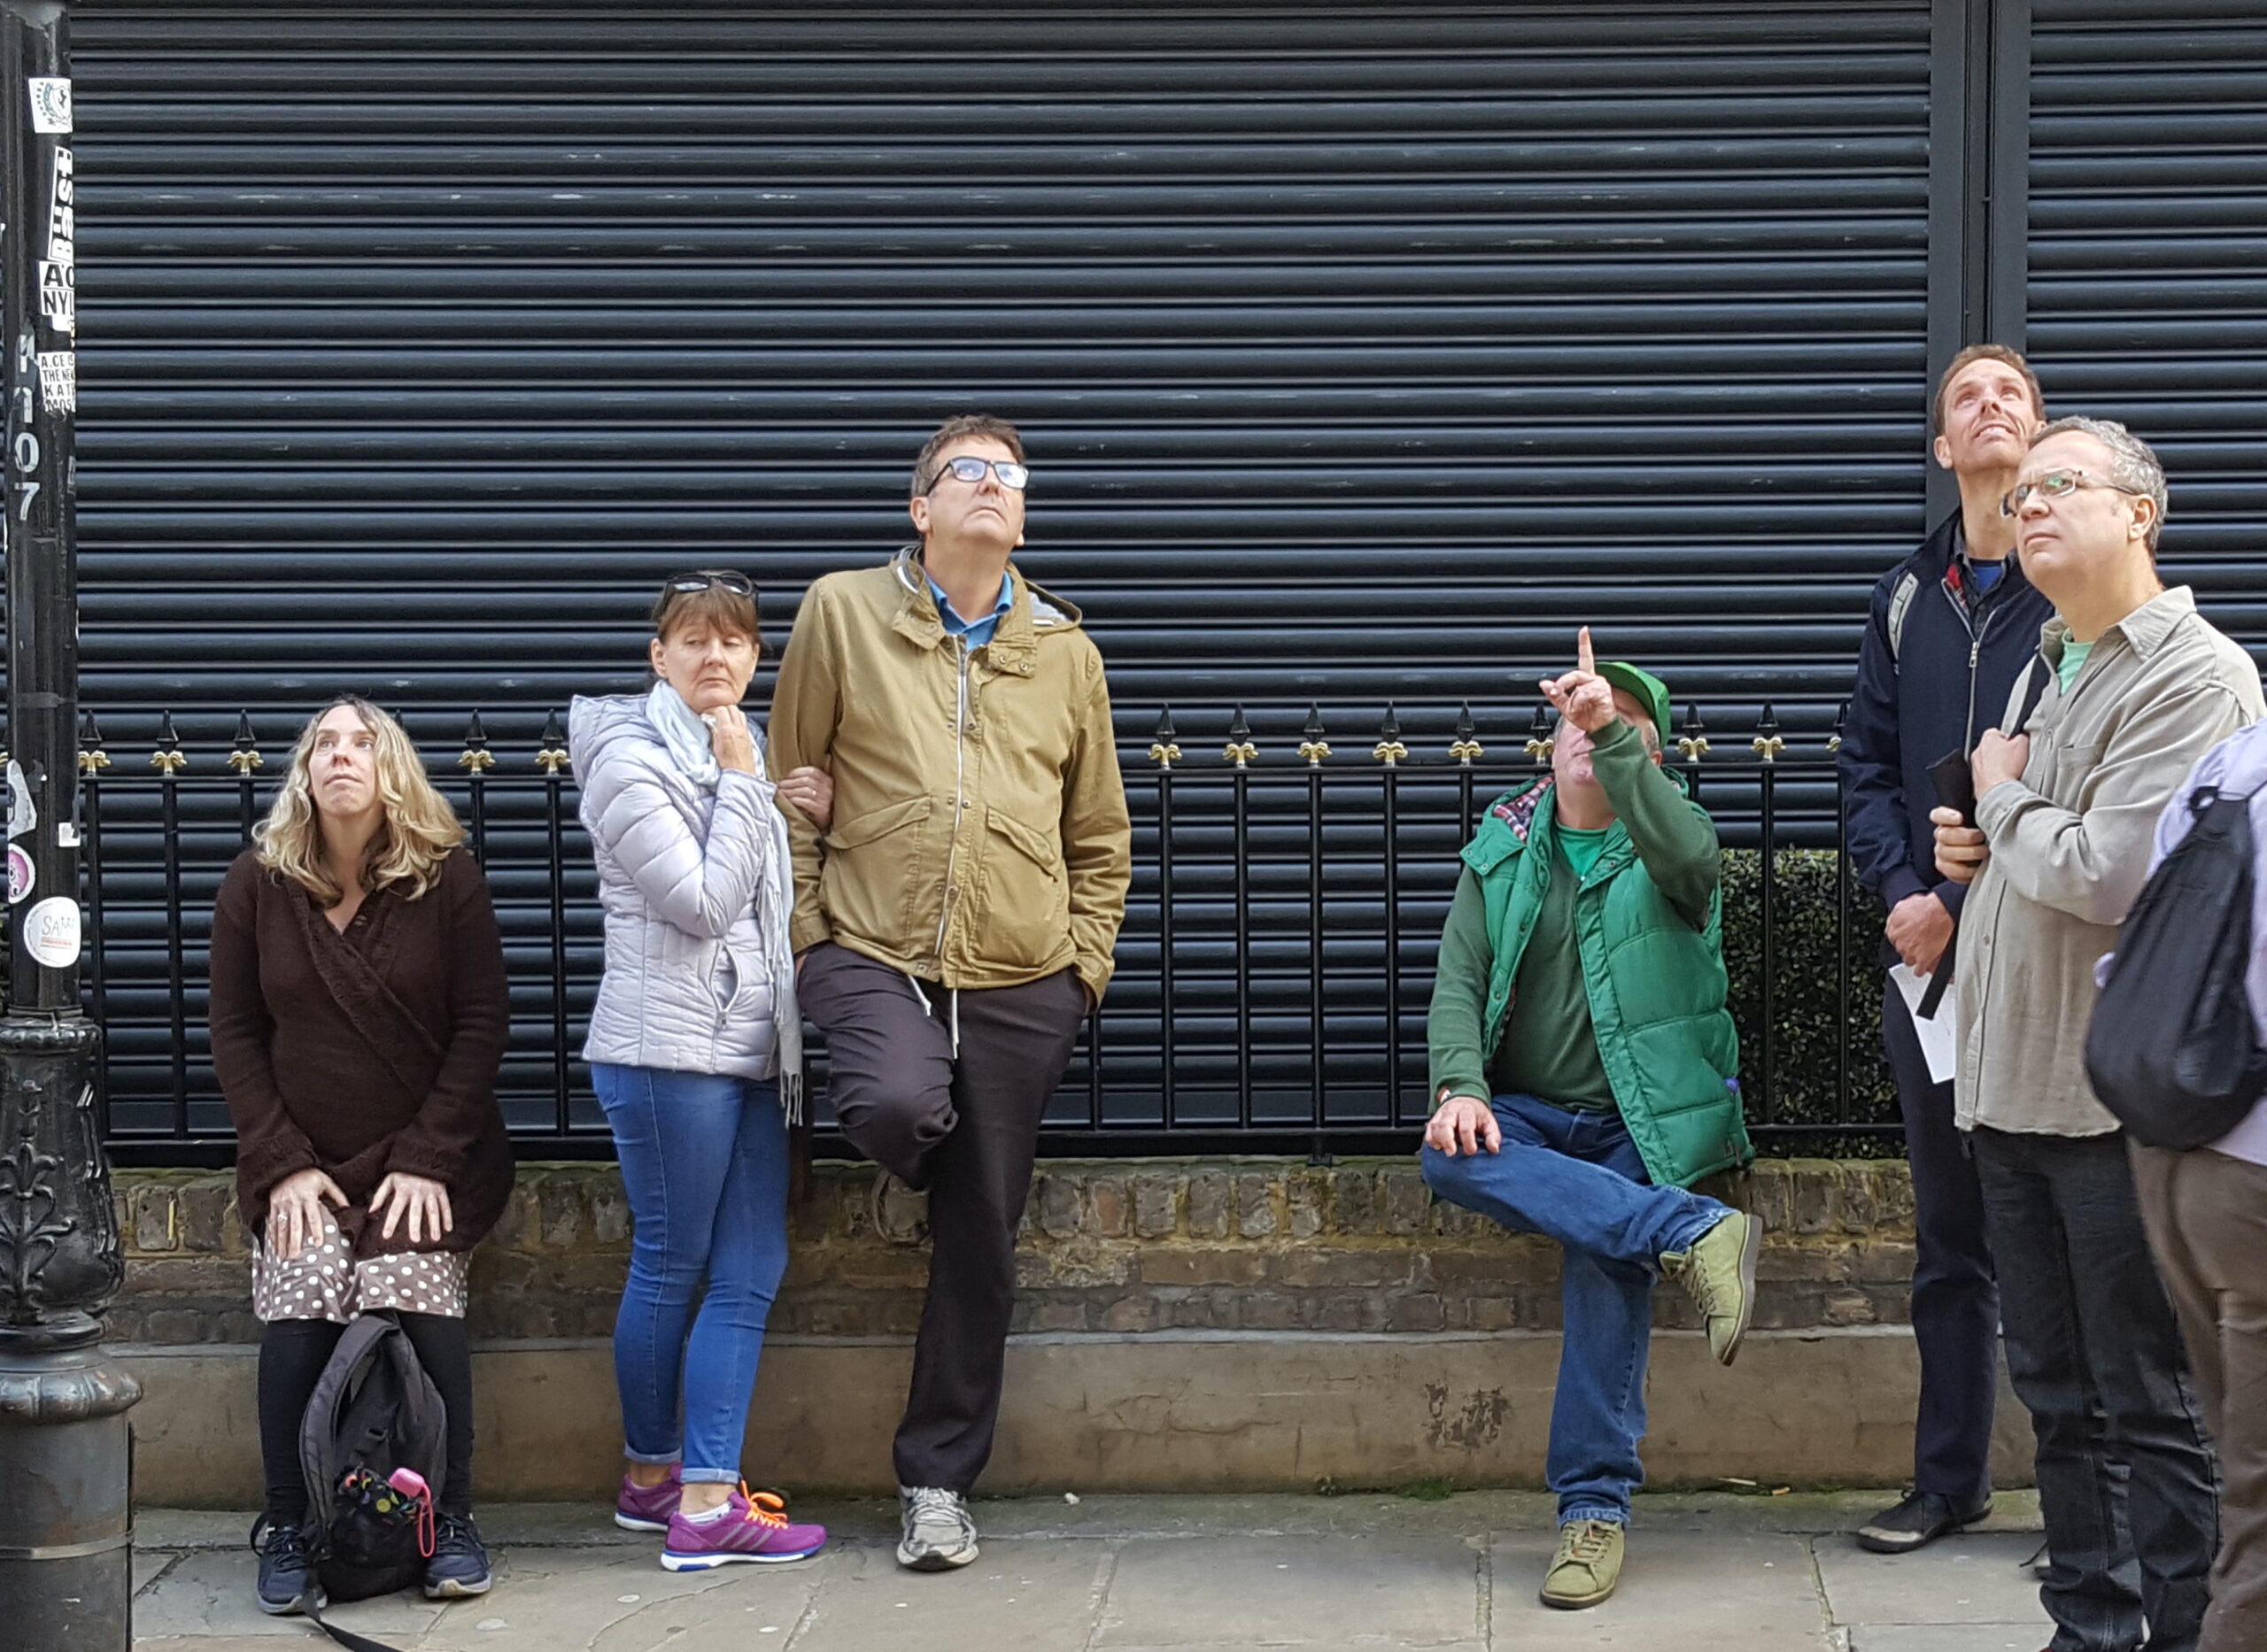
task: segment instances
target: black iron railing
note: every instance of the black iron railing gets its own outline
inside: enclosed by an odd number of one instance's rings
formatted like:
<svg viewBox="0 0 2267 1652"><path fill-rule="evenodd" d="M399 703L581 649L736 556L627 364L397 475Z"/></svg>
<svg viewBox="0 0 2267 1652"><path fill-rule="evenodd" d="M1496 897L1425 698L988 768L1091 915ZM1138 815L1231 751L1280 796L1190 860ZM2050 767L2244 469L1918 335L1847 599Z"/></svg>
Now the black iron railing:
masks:
<svg viewBox="0 0 2267 1652"><path fill-rule="evenodd" d="M1296 729L1256 729L1241 712L1205 716L1215 732L1199 742L1189 713L1161 714L1147 749L1125 747L1134 830L1134 884L1112 991L1088 1030L1047 1120L1050 1152L1351 1152L1406 1149L1428 1110L1424 1024L1435 953L1466 841L1493 796L1547 767L1552 723L1541 707L1509 730L1482 730L1467 712L1448 729L1405 730L1390 708L1370 731L1336 749L1319 712ZM1766 1143L1813 1147L1895 1137L1897 1115L1877 1057L1879 915L1850 886L1831 737L1789 737L1768 711L1731 750L1717 750L1696 708L1687 708L1665 757L1717 820L1726 847L1726 936L1752 1127ZM213 895L268 802L275 771L245 718L228 749L187 750L167 716L143 755L112 758L90 717L82 737L90 1007L110 1034L101 1094L106 1140L126 1163L213 1163L229 1154L229 1123L206 1056L205 967ZM494 893L513 984L514 1036L499 1092L523 1157L607 1155L611 1146L577 1054L603 956L594 883L558 718L526 749L495 749L476 714L459 745L425 753L437 782L459 808ZM812 1053L824 1133L824 1042Z"/></svg>

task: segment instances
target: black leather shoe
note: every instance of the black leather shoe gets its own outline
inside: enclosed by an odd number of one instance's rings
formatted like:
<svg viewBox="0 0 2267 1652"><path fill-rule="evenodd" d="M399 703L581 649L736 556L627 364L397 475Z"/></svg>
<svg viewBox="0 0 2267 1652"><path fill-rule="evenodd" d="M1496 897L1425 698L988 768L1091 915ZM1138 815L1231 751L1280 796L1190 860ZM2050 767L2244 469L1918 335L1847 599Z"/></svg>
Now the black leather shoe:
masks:
<svg viewBox="0 0 2267 1652"><path fill-rule="evenodd" d="M1992 1497L1987 1494L1970 1507L1957 1507L1942 1494L1915 1492L1860 1529L1855 1537L1861 1547L1873 1552L1889 1554L1909 1553L1944 1535L1985 1519L1992 1510Z"/></svg>
<svg viewBox="0 0 2267 1652"><path fill-rule="evenodd" d="M297 1526L271 1524L264 1516L254 1526L251 1542L259 1556L256 1594L260 1610L269 1615L285 1615L301 1612L307 1599L316 1597L316 1583L302 1532Z"/></svg>

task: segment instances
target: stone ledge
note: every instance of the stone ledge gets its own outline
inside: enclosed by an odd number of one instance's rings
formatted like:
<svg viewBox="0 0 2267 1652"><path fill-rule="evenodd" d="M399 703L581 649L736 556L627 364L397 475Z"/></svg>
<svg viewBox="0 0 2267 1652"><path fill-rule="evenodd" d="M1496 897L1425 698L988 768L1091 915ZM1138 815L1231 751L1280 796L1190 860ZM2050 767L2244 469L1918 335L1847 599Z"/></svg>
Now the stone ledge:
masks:
<svg viewBox="0 0 2267 1652"><path fill-rule="evenodd" d="M1539 1486L1559 1349L1555 1334L1342 1334L1181 1332L1022 1336L1009 1345L1007 1396L986 1492L1304 1490L1390 1486L1435 1479L1466 1487ZM1652 1486L1720 1486L1726 1478L1796 1486L1897 1485L1909 1478L1918 1362L1909 1332L1871 1329L1755 1334L1733 1370L1716 1366L1699 1334L1667 1332L1653 1338L1644 1460ZM910 1361L903 1340L778 1338L762 1361L744 1456L749 1475L794 1492L886 1494L892 1489L889 1445ZM487 1345L476 1355L480 1494L486 1501L602 1498L619 1475L619 1424L608 1346L596 1339ZM134 1413L138 1496L149 1503L240 1508L259 1495L252 1348L210 1346L117 1350L148 1394ZM2029 1483L2030 1444L2022 1410L2003 1390L1993 1470L2000 1485Z"/></svg>
<svg viewBox="0 0 2267 1652"><path fill-rule="evenodd" d="M1427 1333L1554 1328L1559 1321L1556 1247L1431 1198L1411 1159L1358 1159L1319 1168L1288 1159L1043 1162L1019 1231L1017 1331L1118 1333L1173 1330ZM1758 1325L1789 1330L1904 1323L1913 1259L1910 1178L1902 1161L1766 1160L1716 1190L1766 1220ZM524 1164L503 1221L474 1256L472 1328L478 1338L592 1338L609 1332L626 1267L631 1223L617 1171L610 1162ZM123 1340L170 1345L253 1340L244 1240L228 1172L125 1170L115 1175L128 1278L111 1316L113 1334ZM893 1245L873 1231L870 1166L825 1161L814 1167L812 1196L792 1217L793 1259L771 1324L779 1333L842 1337L909 1335L917 1324L928 1262L925 1247ZM1695 1324L1680 1293L1661 1292L1655 1310L1665 1328Z"/></svg>

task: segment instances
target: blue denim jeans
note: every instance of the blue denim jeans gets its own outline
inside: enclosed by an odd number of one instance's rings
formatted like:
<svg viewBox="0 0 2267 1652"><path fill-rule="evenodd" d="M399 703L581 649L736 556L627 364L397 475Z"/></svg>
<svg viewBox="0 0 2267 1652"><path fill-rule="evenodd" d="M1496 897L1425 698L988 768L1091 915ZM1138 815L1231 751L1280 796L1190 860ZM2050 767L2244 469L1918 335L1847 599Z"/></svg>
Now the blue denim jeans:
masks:
<svg viewBox="0 0 2267 1652"><path fill-rule="evenodd" d="M785 1207L789 1177L788 1135L774 1085L730 1077L594 1063L592 1083L613 1132L635 1227L629 1274L615 1330L614 1350L628 1458L657 1465L683 1460L685 1481L730 1484L739 1480L741 1448L768 1315L787 1262Z"/></svg>
<svg viewBox="0 0 2267 1652"><path fill-rule="evenodd" d="M1522 1094L1494 1097L1491 1106L1504 1138L1500 1153L1451 1157L1428 1146L1420 1151L1423 1177L1437 1195L1515 1229L1548 1236L1562 1245L1562 1347L1545 1470L1562 1523L1584 1517L1626 1524L1634 1491L1644 1480L1636 1447L1645 1430L1644 1385L1650 1332L1650 1297L1662 1253L1683 1251L1730 1212L1728 1206L1680 1188L1654 1186L1618 1113L1570 1111Z"/></svg>

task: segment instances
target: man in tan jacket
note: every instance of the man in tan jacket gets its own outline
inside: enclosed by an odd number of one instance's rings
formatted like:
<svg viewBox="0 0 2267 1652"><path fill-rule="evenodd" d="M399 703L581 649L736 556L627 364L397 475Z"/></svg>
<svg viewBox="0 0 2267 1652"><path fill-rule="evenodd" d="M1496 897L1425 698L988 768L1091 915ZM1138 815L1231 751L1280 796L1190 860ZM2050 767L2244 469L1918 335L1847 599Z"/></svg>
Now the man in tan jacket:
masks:
<svg viewBox="0 0 2267 1652"><path fill-rule="evenodd" d="M1971 884L1958 934L1956 1123L1970 1135L1998 1276L2008 1370L2035 1425L2037 1482L2052 1561L2041 1599L2058 1625L2052 1652L2170 1652L2196 1648L2217 1530L2215 1468L2171 1307L2150 1258L2122 1132L2087 1085L2082 1047L2097 992L2094 971L2146 878L2156 818L2197 759L2222 737L2266 714L2257 672L2241 649L2199 616L2189 589L2163 587L2154 562L2167 498L2163 470L2148 446L2113 422L2062 418L2038 431L2009 496L2023 573L2054 605L2036 666L2018 683L2008 714L2038 699L2018 732L1986 731L1974 751L1975 825L1946 808L1934 814L1938 869Z"/></svg>
<svg viewBox="0 0 2267 1652"><path fill-rule="evenodd" d="M1027 470L1015 427L986 415L962 415L940 427L915 463L909 514L922 539L884 566L823 576L805 594L776 687L770 735L777 773L809 764L832 774L832 825L823 836L799 814L792 821L796 892L792 930L803 1010L827 1035L832 1108L847 1140L913 1189L928 1191L932 1259L908 1402L894 1447L903 1532L899 1563L921 1571L964 1566L979 1551L966 1499L992 1448L1014 1292L1014 1235L1028 1193L1039 1128L1085 1019L1107 988L1130 880L1130 830L1101 657L1072 606L1029 584L1009 560L1023 539Z"/></svg>

